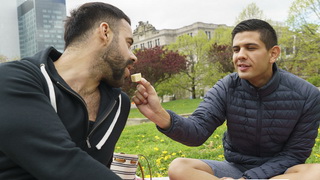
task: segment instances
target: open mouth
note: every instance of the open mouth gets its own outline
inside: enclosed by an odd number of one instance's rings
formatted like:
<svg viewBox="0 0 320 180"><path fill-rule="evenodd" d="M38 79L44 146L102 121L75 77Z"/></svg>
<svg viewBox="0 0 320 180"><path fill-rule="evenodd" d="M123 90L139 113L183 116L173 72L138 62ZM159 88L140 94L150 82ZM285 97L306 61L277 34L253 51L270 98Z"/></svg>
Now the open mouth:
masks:
<svg viewBox="0 0 320 180"><path fill-rule="evenodd" d="M245 64L239 64L238 66L239 70L244 71L248 69L249 69L250 66Z"/></svg>

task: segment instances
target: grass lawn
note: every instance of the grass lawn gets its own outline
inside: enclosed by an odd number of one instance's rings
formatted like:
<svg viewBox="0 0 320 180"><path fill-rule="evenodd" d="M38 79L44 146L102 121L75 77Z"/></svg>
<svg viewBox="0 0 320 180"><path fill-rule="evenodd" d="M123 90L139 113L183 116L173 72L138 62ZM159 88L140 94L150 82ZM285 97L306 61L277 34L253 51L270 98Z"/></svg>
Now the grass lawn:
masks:
<svg viewBox="0 0 320 180"><path fill-rule="evenodd" d="M172 140L159 132L153 123L145 123L138 125L126 126L116 146L115 152L122 152L130 154L142 154L148 159L151 165L152 173L152 177L160 177L167 176L167 168L172 160L178 157L184 157L202 159L207 159L224 160L222 144L222 140L221 140L223 133L226 129L225 125L220 126L203 145L196 147L188 147ZM201 100L197 99L198 100L179 100L163 103L163 106L180 114L192 113ZM313 151L313 152L307 162L308 163L320 162L320 136L318 135ZM136 118L143 117L138 111L137 109L133 109L129 116L132 118ZM147 167L147 161L142 157L140 161L143 166L145 174L149 175L150 174ZM140 173L138 169L137 173Z"/></svg>

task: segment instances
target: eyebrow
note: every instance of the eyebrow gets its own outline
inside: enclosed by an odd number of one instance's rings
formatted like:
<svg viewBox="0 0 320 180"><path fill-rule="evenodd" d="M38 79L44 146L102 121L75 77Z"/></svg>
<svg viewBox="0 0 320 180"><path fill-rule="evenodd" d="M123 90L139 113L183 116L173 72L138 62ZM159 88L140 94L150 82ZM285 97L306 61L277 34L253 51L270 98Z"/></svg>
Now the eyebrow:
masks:
<svg viewBox="0 0 320 180"><path fill-rule="evenodd" d="M247 43L243 45L245 46L249 46L254 45L255 46L259 46L259 44L253 43ZM234 45L236 46L232 46L233 48L240 47L239 45Z"/></svg>

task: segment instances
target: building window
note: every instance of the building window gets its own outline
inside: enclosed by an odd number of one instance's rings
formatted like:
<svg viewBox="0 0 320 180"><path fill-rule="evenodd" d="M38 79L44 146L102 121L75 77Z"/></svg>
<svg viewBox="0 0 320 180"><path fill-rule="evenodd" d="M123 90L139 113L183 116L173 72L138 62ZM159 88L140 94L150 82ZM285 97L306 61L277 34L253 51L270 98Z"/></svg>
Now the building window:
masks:
<svg viewBox="0 0 320 180"><path fill-rule="evenodd" d="M152 41L148 41L147 44L148 48L152 48Z"/></svg>
<svg viewBox="0 0 320 180"><path fill-rule="evenodd" d="M144 49L144 43L143 43L140 45L141 49Z"/></svg>
<svg viewBox="0 0 320 180"><path fill-rule="evenodd" d="M206 34L209 40L211 39L211 32L209 31L205 31Z"/></svg>
<svg viewBox="0 0 320 180"><path fill-rule="evenodd" d="M161 40L157 39L155 41L155 46L160 46L160 41Z"/></svg>
<svg viewBox="0 0 320 180"><path fill-rule="evenodd" d="M190 36L193 37L193 33L191 32L192 33L188 33L186 34Z"/></svg>

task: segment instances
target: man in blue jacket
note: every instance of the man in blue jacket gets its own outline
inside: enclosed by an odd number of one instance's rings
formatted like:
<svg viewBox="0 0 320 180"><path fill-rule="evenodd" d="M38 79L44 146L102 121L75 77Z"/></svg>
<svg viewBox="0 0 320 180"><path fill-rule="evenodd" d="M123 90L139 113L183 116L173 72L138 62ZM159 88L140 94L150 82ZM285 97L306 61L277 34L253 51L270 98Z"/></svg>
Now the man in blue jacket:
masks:
<svg viewBox="0 0 320 180"><path fill-rule="evenodd" d="M169 168L169 175L171 180L189 180L199 179L203 180L222 179L267 179L271 178L286 179L320 179L320 164L303 164L310 155L318 133L320 114L320 92L315 86L292 74L278 68L275 62L280 53L280 48L277 44L277 38L275 30L266 22L258 19L251 19L239 23L232 32L233 61L236 72L229 75L218 81L206 94L203 101L191 116L187 118L182 117L171 111L163 110L153 87L144 78L139 84L135 95L133 99L139 109L147 118L156 123L159 130L174 140L189 146L198 146L204 143L218 127L226 121L227 127L223 140L225 161L205 160L182 158L174 159Z"/></svg>
<svg viewBox="0 0 320 180"><path fill-rule="evenodd" d="M130 48L133 42L133 37L129 19L120 9L105 3L96 2L85 4L71 12L71 16L67 18L65 25L65 50L62 54L52 47L38 53L34 56L25 58L19 61L0 64L0 179L10 179L29 180L34 179L51 180L65 180L69 179L82 180L111 180L122 179L109 169L112 160L114 148L126 123L130 107L130 98L119 89L129 75L129 70L137 59Z"/></svg>

